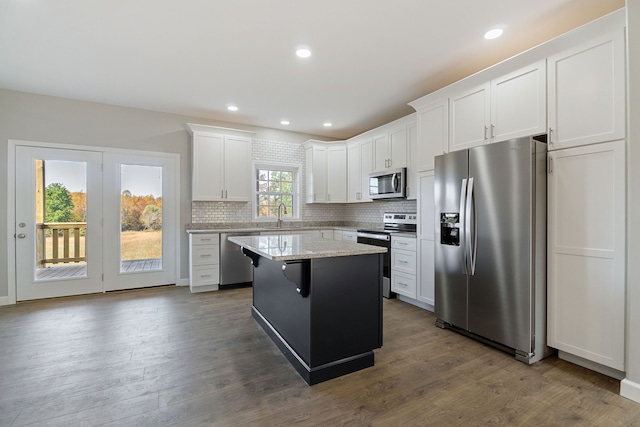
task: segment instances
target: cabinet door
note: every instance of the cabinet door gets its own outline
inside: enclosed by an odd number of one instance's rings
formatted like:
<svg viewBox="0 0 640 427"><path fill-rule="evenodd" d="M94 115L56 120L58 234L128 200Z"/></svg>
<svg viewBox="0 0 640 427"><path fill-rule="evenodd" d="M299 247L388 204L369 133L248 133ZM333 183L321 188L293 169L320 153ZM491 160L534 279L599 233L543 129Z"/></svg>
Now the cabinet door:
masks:
<svg viewBox="0 0 640 427"><path fill-rule="evenodd" d="M389 167L394 169L397 168L407 167L408 136L407 127L403 126L390 132L389 137L389 156L390 158Z"/></svg>
<svg viewBox="0 0 640 427"><path fill-rule="evenodd" d="M251 139L245 137L225 136L224 156L225 160L224 167L224 171L225 200L232 201L251 201L252 194L251 187L252 176L251 167Z"/></svg>
<svg viewBox="0 0 640 427"><path fill-rule="evenodd" d="M418 269L417 276L418 280L417 289L417 299L432 306L435 306L435 229L434 231L435 223L434 180L434 171L420 173L418 177L419 192L418 205L418 245L417 249L418 253Z"/></svg>
<svg viewBox="0 0 640 427"><path fill-rule="evenodd" d="M418 172L432 170L434 169L434 157L443 154L448 145L449 133L448 99L444 99L437 103L418 111L417 114L418 138L417 145L417 168ZM411 152L411 157L415 154Z"/></svg>
<svg viewBox="0 0 640 427"><path fill-rule="evenodd" d="M487 83L458 95L450 98L450 128L449 151L453 151L471 148L485 143L489 142L490 108L490 83Z"/></svg>
<svg viewBox="0 0 640 427"><path fill-rule="evenodd" d="M314 146L309 147L306 151L306 157L307 193L306 195L307 203L327 203L327 148L323 146Z"/></svg>
<svg viewBox="0 0 640 427"><path fill-rule="evenodd" d="M329 146L327 150L327 202L334 203L343 203L347 201L347 170L346 147L343 142L338 146Z"/></svg>
<svg viewBox="0 0 640 427"><path fill-rule="evenodd" d="M625 141L619 141L556 151L549 154L548 197L548 345L566 352L624 372L625 324Z"/></svg>
<svg viewBox="0 0 640 427"><path fill-rule="evenodd" d="M366 202L372 201L369 192L369 177L370 173L374 171L373 160L373 144L372 140L366 140L361 145L361 149L360 153L361 157L361 171L362 175L361 182L362 185L361 190L361 201Z"/></svg>
<svg viewBox="0 0 640 427"><path fill-rule="evenodd" d="M548 98L549 146L550 150L621 139L625 137L625 50L624 29L615 32L562 53L548 58Z"/></svg>
<svg viewBox="0 0 640 427"><path fill-rule="evenodd" d="M417 125L414 124L407 127L407 175L406 198L409 200L416 200L418 195L417 186L417 163L418 159L417 152Z"/></svg>
<svg viewBox="0 0 640 427"><path fill-rule="evenodd" d="M348 202L359 202L362 197L362 180L361 157L361 147L360 143L353 143L348 146L347 160L348 158Z"/></svg>
<svg viewBox="0 0 640 427"><path fill-rule="evenodd" d="M214 201L223 199L223 153L224 135L194 133L192 149L192 199L195 201Z"/></svg>
<svg viewBox="0 0 640 427"><path fill-rule="evenodd" d="M379 135L373 138L374 170L379 171L387 169L389 166L389 155L390 151L389 144L389 137L388 133L384 133L386 134Z"/></svg>
<svg viewBox="0 0 640 427"><path fill-rule="evenodd" d="M543 60L491 81L491 126L490 135L493 141L501 141L519 137L546 133L546 61Z"/></svg>

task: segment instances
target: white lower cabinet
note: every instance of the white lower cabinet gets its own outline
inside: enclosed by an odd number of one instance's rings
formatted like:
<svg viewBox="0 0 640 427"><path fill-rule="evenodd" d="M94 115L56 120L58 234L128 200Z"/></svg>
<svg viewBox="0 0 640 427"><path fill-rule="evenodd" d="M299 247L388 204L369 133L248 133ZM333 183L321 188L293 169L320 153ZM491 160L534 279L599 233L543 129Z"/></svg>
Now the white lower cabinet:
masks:
<svg viewBox="0 0 640 427"><path fill-rule="evenodd" d="M415 299L417 298L416 285L417 258L416 255L416 239L410 237L392 236L391 245L391 290L399 294Z"/></svg>
<svg viewBox="0 0 640 427"><path fill-rule="evenodd" d="M191 292L201 292L205 291L218 290L219 286L220 267L219 260L220 256L219 233L206 233L204 234L189 234L190 245L189 246L189 280Z"/></svg>
<svg viewBox="0 0 640 427"><path fill-rule="evenodd" d="M549 152L548 179L548 345L561 351L619 371L625 371L625 251L626 243L625 210L625 141L618 141Z"/></svg>
<svg viewBox="0 0 640 427"><path fill-rule="evenodd" d="M426 172L423 172L418 175L418 186L419 196L417 208L418 208L417 241L418 273L417 299L422 302L430 305L432 311L435 304L435 215L434 190L434 170Z"/></svg>

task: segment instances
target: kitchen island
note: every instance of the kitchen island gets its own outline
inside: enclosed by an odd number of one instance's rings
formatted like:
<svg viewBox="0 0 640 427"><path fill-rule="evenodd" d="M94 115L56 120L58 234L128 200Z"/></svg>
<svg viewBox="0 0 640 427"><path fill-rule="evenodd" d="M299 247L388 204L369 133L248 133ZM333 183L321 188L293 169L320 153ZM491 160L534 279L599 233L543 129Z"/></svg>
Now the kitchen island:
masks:
<svg viewBox="0 0 640 427"><path fill-rule="evenodd" d="M252 315L268 334L307 383L311 385L372 366L374 362L373 350L382 346L382 253L387 252L384 248L342 241L336 241L295 234L288 235L229 237L229 241L240 245L244 254L251 258L254 267Z"/></svg>

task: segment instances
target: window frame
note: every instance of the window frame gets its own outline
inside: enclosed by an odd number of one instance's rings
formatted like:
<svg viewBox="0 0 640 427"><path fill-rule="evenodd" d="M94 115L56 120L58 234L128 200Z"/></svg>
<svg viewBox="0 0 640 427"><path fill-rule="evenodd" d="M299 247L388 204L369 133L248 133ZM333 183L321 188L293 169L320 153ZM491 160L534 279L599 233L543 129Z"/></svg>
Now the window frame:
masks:
<svg viewBox="0 0 640 427"><path fill-rule="evenodd" d="M273 217L260 217L258 214L258 197L261 193L258 189L258 170L263 169L284 171L293 173L293 183L292 187L293 205L293 213L291 217L283 217L288 221L299 221L301 217L301 194L300 190L301 186L301 165L297 164L293 164L276 162L267 162L262 161L258 162L253 162L252 183L252 217L254 221L274 222L277 218Z"/></svg>

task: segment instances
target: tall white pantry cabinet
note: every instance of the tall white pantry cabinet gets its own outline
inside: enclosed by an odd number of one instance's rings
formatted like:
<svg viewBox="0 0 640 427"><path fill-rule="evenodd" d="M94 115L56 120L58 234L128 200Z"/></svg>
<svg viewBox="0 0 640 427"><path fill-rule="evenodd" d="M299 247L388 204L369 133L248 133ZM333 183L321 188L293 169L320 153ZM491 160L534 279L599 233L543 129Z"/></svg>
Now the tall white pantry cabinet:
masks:
<svg viewBox="0 0 640 427"><path fill-rule="evenodd" d="M410 103L417 112L418 137L417 160L420 184L418 241L419 286L428 286L433 262L431 228L436 226L438 212L432 212L434 202L423 198L433 196L426 188L433 176L425 172L434 170L434 157L443 153L517 137L547 133L548 138L547 313L548 345L559 350L560 357L612 376L621 377L625 369L626 267L626 128L625 12L620 10Z"/></svg>
<svg viewBox="0 0 640 427"><path fill-rule="evenodd" d="M624 29L620 28L604 34L598 34L583 44L549 58L548 78L549 82L548 223L548 344L560 351L560 357L573 360L572 355L618 371L625 371L625 298L626 222L625 76Z"/></svg>

